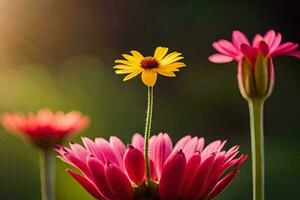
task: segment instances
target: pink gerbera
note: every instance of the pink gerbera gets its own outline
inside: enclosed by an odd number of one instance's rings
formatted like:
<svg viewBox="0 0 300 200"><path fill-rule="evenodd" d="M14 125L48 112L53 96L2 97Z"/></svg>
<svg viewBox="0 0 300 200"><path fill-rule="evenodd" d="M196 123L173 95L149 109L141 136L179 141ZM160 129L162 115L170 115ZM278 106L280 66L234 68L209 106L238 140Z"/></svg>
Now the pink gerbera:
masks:
<svg viewBox="0 0 300 200"><path fill-rule="evenodd" d="M93 141L87 138L82 138L84 146L78 144L70 143L70 148L59 146L56 149L62 160L72 165L82 172L82 176L68 168L67 170L94 198L102 200L129 200L134 199L191 200L213 199L217 195L231 182L236 175L241 165L246 159L247 155L242 154L237 158L239 146L234 146L227 151L223 150L226 141L215 141L209 144L205 147L203 138L185 136L173 147L172 141L168 134L163 134L151 136L149 153L151 181L146 185L145 178L144 139L140 134L135 134L127 148L121 140L113 136L108 141L102 138L97 138Z"/></svg>
<svg viewBox="0 0 300 200"><path fill-rule="evenodd" d="M245 35L239 31L233 31L232 36L232 42L222 39L213 43L213 46L219 53L211 55L209 58L210 61L216 63L227 63L234 60L238 62L238 77L240 90L242 94L246 99L253 98L267 98L272 91L274 82L274 75L273 58L282 55L292 56L300 59L300 51L297 49L299 45L295 43L289 42L281 43L282 37L280 33L276 34L274 30L269 30L264 36L257 34L254 38L251 44Z"/></svg>
<svg viewBox="0 0 300 200"><path fill-rule="evenodd" d="M60 111L55 113L48 109L40 109L35 116L35 114L29 113L25 115L21 113L7 113L2 116L1 121L4 127L9 131L17 134L17 135L30 140L34 144L39 147L44 149L48 149L52 147L56 144L60 144L66 137L73 133L78 132L84 129L88 126L89 122L89 118L87 116L83 116L80 112L74 111L67 113Z"/></svg>
<svg viewBox="0 0 300 200"><path fill-rule="evenodd" d="M210 61L216 63L226 63L235 60L238 62L242 60L243 57L246 57L253 62L254 62L256 54L260 52L269 57L274 57L282 55L292 56L296 57L300 59L300 51L295 49L299 48L297 43L287 42L281 44L282 37L280 33L276 34L274 30L270 30L263 36L257 34L254 38L251 44L245 35L239 31L235 30L232 34L232 42L227 41L229 40L222 39L218 41L213 43L213 46L219 53L211 55L209 58Z"/></svg>

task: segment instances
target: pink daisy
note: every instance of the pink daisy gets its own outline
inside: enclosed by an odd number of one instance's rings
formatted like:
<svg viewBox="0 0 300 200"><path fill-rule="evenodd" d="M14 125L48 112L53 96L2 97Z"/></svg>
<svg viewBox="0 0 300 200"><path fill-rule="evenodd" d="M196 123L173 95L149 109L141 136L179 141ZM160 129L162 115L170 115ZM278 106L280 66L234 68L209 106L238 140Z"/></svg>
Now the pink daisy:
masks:
<svg viewBox="0 0 300 200"><path fill-rule="evenodd" d="M80 131L86 128L89 124L89 117L82 115L79 111L74 111L67 113L60 111L55 113L48 109L41 109L35 114L29 113L25 115L21 113L6 113L2 116L1 121L4 127L9 131L15 133L20 136L30 141L37 146L44 149L48 149L51 148L57 144L59 144L68 136L72 134Z"/></svg>
<svg viewBox="0 0 300 200"><path fill-rule="evenodd" d="M214 63L227 63L235 60L238 64L238 77L240 92L246 100L258 98L259 99L265 99L272 93L274 82L274 71L273 58L281 55L292 56L300 59L300 51L296 49L300 46L296 43L288 42L281 43L282 37L280 33L276 34L274 30L269 30L264 36L257 34L254 38L251 44L245 35L239 31L233 31L232 36L232 42L222 39L213 43L213 47L219 52L210 56L209 60Z"/></svg>
<svg viewBox="0 0 300 200"><path fill-rule="evenodd" d="M146 186L145 179L144 138L139 134L135 134L127 148L121 140L113 136L108 141L102 138L97 138L93 141L84 137L82 139L84 146L70 142L70 147L57 146L56 150L61 156L58 157L76 168L81 172L81 175L68 168L67 170L94 198L102 200L129 200L134 199L191 200L208 200L212 199L225 189L237 174L240 167L248 156L244 154L239 155L238 146L234 146L226 151L222 149L227 141L215 141L205 146L204 138L186 136L179 140L174 147L171 139L168 134L161 133L151 137L150 142L150 152L149 150L150 164L151 182Z"/></svg>

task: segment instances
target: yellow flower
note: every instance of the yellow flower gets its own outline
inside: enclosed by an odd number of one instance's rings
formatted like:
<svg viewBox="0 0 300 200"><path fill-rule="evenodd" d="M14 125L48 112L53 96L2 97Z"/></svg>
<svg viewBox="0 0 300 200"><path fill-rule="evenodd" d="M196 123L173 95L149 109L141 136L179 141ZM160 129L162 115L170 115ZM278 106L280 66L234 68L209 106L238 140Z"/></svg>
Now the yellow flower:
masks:
<svg viewBox="0 0 300 200"><path fill-rule="evenodd" d="M178 68L187 66L182 62L176 62L182 59L181 53L173 52L167 55L168 48L162 47L157 47L153 57L151 56L144 57L140 52L134 50L130 52L133 55L123 54L121 55L127 60L114 60L118 64L113 68L118 69L114 72L117 74L129 74L122 81L126 81L142 73L142 80L145 85L150 86L154 86L156 82L157 78L157 73L169 77L173 77L177 76L173 73L180 70Z"/></svg>

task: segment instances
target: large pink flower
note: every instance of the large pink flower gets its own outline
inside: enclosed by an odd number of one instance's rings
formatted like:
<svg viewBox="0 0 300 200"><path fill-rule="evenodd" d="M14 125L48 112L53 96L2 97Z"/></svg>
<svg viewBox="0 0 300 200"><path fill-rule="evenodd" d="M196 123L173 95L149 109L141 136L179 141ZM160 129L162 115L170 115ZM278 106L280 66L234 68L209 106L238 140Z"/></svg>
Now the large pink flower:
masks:
<svg viewBox="0 0 300 200"><path fill-rule="evenodd" d="M245 35L239 31L233 31L232 36L232 42L222 39L213 43L213 46L219 53L211 55L209 58L210 61L216 63L227 63L234 60L238 62L238 77L240 90L242 94L246 99L257 98L267 98L272 92L274 81L274 73L273 58L282 55L292 56L300 59L300 51L296 49L300 45L290 42L281 43L282 37L280 33L276 34L274 30L270 30L263 36L257 34L254 38L251 44Z"/></svg>
<svg viewBox="0 0 300 200"><path fill-rule="evenodd" d="M152 136L150 140L150 165L151 181L148 187L145 183L145 163L143 151L144 147L144 139L140 134L135 134L127 148L121 140L116 137L110 137L109 141L102 138L97 138L93 141L87 138L82 138L84 146L78 144L70 143L70 148L59 146L56 149L62 160L72 165L82 172L82 176L68 168L67 170L94 198L102 200L160 199L165 200L175 200L179 199L186 200L207 200L212 199L222 191L233 179L236 175L239 169L241 164L245 161L247 156L243 154L237 158L239 146L234 146L227 151L222 150L226 142L216 141L209 144L205 147L203 138L186 136L179 140L174 147L168 134L161 134Z"/></svg>
<svg viewBox="0 0 300 200"><path fill-rule="evenodd" d="M21 113L6 113L2 116L1 121L4 127L9 131L17 134L17 135L29 140L38 147L47 149L59 144L69 135L80 131L86 128L89 124L89 119L87 116L83 116L80 112L74 111L65 114L65 113L61 111L54 113L48 109L40 109L36 115L31 113L25 115Z"/></svg>

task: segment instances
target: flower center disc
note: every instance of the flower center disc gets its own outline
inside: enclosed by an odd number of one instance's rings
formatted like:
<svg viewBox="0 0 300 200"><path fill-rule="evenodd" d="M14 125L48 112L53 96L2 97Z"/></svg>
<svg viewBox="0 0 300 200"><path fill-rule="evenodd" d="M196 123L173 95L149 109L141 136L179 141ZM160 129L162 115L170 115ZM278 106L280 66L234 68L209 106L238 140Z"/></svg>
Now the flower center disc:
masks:
<svg viewBox="0 0 300 200"><path fill-rule="evenodd" d="M156 68L160 67L159 66L159 65L158 61L155 58L151 57L146 57L141 61L140 65L142 66L140 67L146 70L150 70Z"/></svg>

